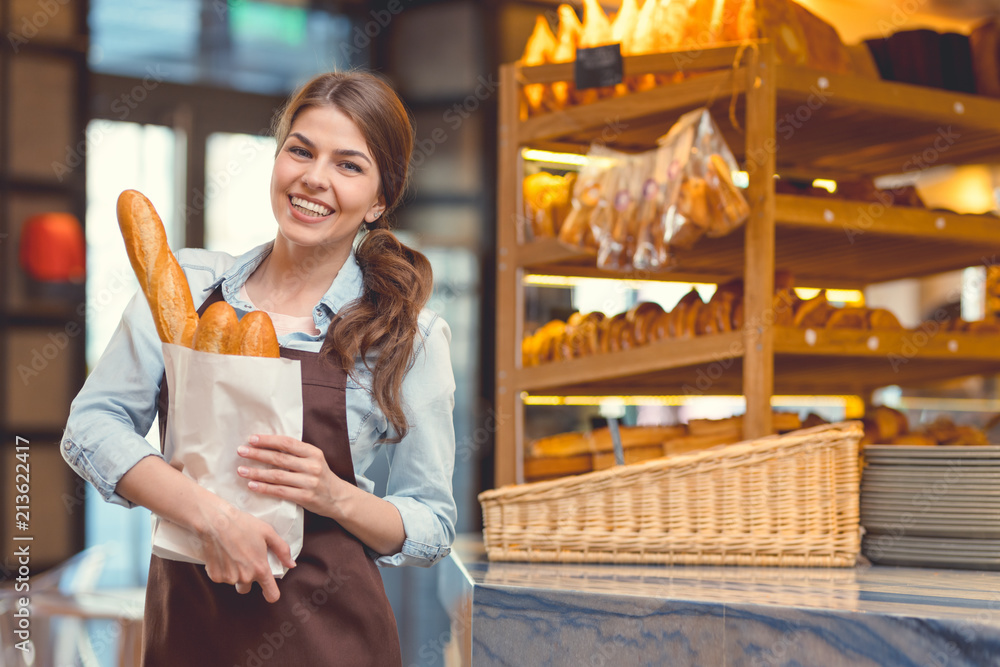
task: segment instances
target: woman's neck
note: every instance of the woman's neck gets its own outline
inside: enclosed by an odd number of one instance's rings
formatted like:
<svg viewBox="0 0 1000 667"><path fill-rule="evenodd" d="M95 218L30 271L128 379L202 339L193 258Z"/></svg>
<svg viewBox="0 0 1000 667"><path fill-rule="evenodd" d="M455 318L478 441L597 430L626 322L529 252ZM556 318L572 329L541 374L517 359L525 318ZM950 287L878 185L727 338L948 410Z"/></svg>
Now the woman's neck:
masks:
<svg viewBox="0 0 1000 667"><path fill-rule="evenodd" d="M328 245L308 247L291 244L279 234L276 239L272 250L246 282L248 294L257 308L272 312L295 316L311 316L312 310L329 288L350 255L350 246L343 248Z"/></svg>

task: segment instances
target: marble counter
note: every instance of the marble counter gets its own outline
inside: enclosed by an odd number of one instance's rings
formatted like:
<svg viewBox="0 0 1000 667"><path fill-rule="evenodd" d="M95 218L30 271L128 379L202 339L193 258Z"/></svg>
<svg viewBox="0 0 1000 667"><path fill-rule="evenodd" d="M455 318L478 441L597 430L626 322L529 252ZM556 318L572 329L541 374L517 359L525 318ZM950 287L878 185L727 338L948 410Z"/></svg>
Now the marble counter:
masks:
<svg viewBox="0 0 1000 667"><path fill-rule="evenodd" d="M1000 573L868 566L845 569L495 563L486 560L480 534L459 536L451 555L440 565L438 596L452 618L452 639L457 646L450 663L477 666L603 666L661 665L720 666L939 666L1000 667Z"/></svg>

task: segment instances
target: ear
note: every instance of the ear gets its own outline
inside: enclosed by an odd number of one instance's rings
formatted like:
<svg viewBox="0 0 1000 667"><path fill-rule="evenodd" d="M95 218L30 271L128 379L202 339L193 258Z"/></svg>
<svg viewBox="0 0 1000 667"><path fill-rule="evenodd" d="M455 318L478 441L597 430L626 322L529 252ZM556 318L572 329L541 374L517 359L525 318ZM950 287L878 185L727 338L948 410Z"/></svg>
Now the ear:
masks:
<svg viewBox="0 0 1000 667"><path fill-rule="evenodd" d="M386 207L382 196L380 195L377 201L371 205L365 216L365 223L374 224L381 216L384 212Z"/></svg>

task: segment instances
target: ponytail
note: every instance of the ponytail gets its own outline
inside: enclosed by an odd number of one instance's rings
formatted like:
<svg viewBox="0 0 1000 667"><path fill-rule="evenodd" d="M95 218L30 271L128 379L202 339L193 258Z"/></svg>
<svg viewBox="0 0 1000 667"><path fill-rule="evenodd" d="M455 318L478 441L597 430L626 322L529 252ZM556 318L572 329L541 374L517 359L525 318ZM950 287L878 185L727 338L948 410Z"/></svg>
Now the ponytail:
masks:
<svg viewBox="0 0 1000 667"><path fill-rule="evenodd" d="M423 254L402 244L386 227L366 232L355 253L363 278L363 295L338 314L330 327L321 353L325 359L338 363L353 377L356 359L360 356L373 375L372 395L396 435L384 442L398 442L408 433L408 422L402 406L401 385L412 362L418 330L418 316L430 296L432 287L432 270L429 262ZM373 369L369 364L369 352L376 352Z"/></svg>

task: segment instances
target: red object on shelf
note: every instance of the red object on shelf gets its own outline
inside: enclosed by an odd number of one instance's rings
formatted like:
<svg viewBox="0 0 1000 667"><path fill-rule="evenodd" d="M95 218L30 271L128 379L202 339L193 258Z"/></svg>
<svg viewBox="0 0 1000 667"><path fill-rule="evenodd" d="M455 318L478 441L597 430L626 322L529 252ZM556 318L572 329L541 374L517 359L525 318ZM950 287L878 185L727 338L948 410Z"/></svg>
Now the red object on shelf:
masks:
<svg viewBox="0 0 1000 667"><path fill-rule="evenodd" d="M83 228L76 216L68 213L52 212L30 216L23 224L20 238L19 257L20 265L27 275L36 280L48 282L82 282L85 276L85 266L86 246Z"/></svg>

